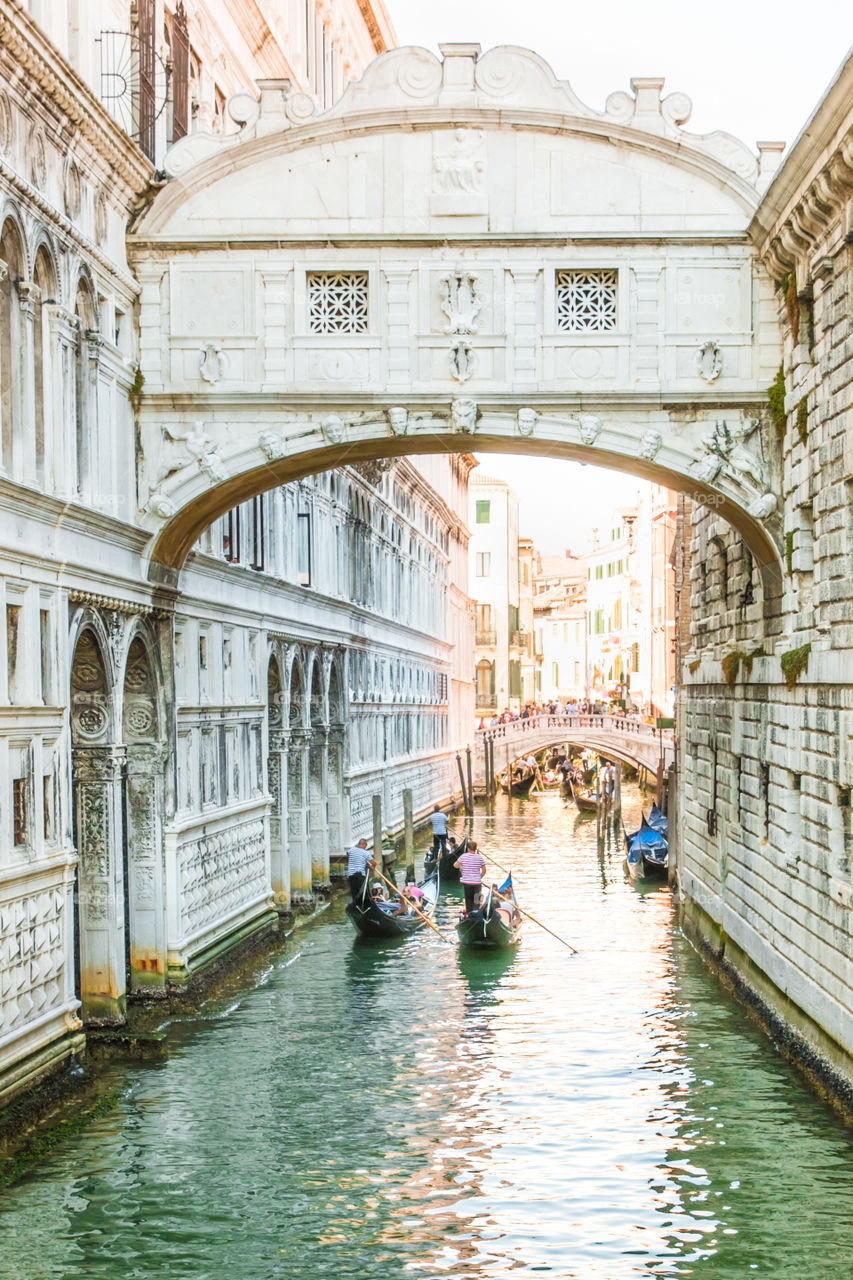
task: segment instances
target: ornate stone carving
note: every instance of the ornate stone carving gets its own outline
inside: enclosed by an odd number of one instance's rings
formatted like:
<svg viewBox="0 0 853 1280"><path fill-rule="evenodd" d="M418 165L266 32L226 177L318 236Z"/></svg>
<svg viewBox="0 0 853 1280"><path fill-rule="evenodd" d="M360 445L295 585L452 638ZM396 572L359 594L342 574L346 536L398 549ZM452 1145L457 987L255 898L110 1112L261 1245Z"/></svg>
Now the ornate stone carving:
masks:
<svg viewBox="0 0 853 1280"><path fill-rule="evenodd" d="M203 422L197 421L181 431L168 426L163 426L163 442L161 447L160 462L157 478L158 485L174 473L195 462L202 466L206 457L216 454L216 447L205 431Z"/></svg>
<svg viewBox="0 0 853 1280"><path fill-rule="evenodd" d="M523 407L518 410L516 417L516 428L517 434L523 437L530 437L534 435L539 416L538 412L532 408L528 407Z"/></svg>
<svg viewBox="0 0 853 1280"><path fill-rule="evenodd" d="M385 474L392 469L396 462L395 458L382 458L355 464L355 470L370 484L374 486L378 485Z"/></svg>
<svg viewBox="0 0 853 1280"><path fill-rule="evenodd" d="M215 483L219 483L227 479L227 470L217 450L213 448L202 454L198 461L199 469Z"/></svg>
<svg viewBox="0 0 853 1280"><path fill-rule="evenodd" d="M699 376L708 384L712 383L719 377L722 370L722 353L717 343L710 339L702 344L696 352L696 363Z"/></svg>
<svg viewBox="0 0 853 1280"><path fill-rule="evenodd" d="M440 285L442 296L442 309L448 321L445 331L449 334L460 335L473 334L477 332L475 321L481 309L482 304L476 275L460 267L440 278Z"/></svg>
<svg viewBox="0 0 853 1280"><path fill-rule="evenodd" d="M343 442L345 437L346 431L344 420L338 414L329 414L321 420L320 427L328 443L333 444L339 444Z"/></svg>
<svg viewBox="0 0 853 1280"><path fill-rule="evenodd" d="M483 189L485 169L484 141L482 132L456 128L447 152L436 156L434 161L435 189L440 192L480 193Z"/></svg>
<svg viewBox="0 0 853 1280"><path fill-rule="evenodd" d="M106 244L108 233L108 202L104 192L100 192L95 202L94 213L94 230L96 242L102 247Z"/></svg>
<svg viewBox="0 0 853 1280"><path fill-rule="evenodd" d="M388 408L386 412L388 421L392 434L399 436L405 436L408 432L408 411L405 407L397 406L393 406Z"/></svg>
<svg viewBox="0 0 853 1280"><path fill-rule="evenodd" d="M661 433L655 430L647 430L642 434L638 456L643 459L653 461L661 447L663 442Z"/></svg>
<svg viewBox="0 0 853 1280"><path fill-rule="evenodd" d="M223 347L213 343L206 343L201 350L199 360L199 372L201 379L214 386L227 375L227 357Z"/></svg>
<svg viewBox="0 0 853 1280"><path fill-rule="evenodd" d="M451 431L473 434L476 430L478 411L478 406L472 398L460 397L452 400L450 407L450 419Z"/></svg>
<svg viewBox="0 0 853 1280"><path fill-rule="evenodd" d="M698 480L707 483L713 482L722 470L723 462L721 458L712 453L707 453L690 468Z"/></svg>
<svg viewBox="0 0 853 1280"><path fill-rule="evenodd" d="M146 507L150 514L162 519L171 519L177 512L177 507L173 500L166 495L154 492L149 497Z"/></svg>
<svg viewBox="0 0 853 1280"><path fill-rule="evenodd" d="M46 151L43 132L38 128L30 136L27 147L30 165L30 176L34 185L41 190L45 185L47 173Z"/></svg>
<svg viewBox="0 0 853 1280"><path fill-rule="evenodd" d="M11 898L0 905L0 957L4 977L0 985L0 1024L5 1034L25 1027L28 1022L44 1018L54 1009L59 1009L65 1001L64 988L64 971L69 944L64 912L65 894L59 885Z"/></svg>
<svg viewBox="0 0 853 1280"><path fill-rule="evenodd" d="M266 864L264 823L260 818L235 824L180 844L178 848L178 907L183 932L189 936L233 915L242 907L255 903L269 891Z"/></svg>
<svg viewBox="0 0 853 1280"><path fill-rule="evenodd" d="M476 354L465 339L460 338L452 344L449 355L450 371L453 378L461 383L467 381L475 371L477 361Z"/></svg>
<svg viewBox="0 0 853 1280"><path fill-rule="evenodd" d="M9 155L14 142L14 120L8 95L4 89L0 93L0 154Z"/></svg>
<svg viewBox="0 0 853 1280"><path fill-rule="evenodd" d="M282 436L274 432L264 432L259 439L259 446L269 461L274 461L279 460L286 456L287 450L286 444Z"/></svg>
<svg viewBox="0 0 853 1280"><path fill-rule="evenodd" d="M709 453L719 459L726 472L739 482L743 481L744 477L751 479L759 489L766 490L765 468L764 461L745 447L745 443L757 432L760 426L760 419L751 419L740 425L732 425L725 421L715 421L713 434L704 440Z"/></svg>
<svg viewBox="0 0 853 1280"><path fill-rule="evenodd" d="M430 202L430 212L435 215L460 215L481 214L487 211L487 198L485 188L485 171L486 163L484 137L481 131L458 128L453 131L449 144L434 157L433 192Z"/></svg>
<svg viewBox="0 0 853 1280"><path fill-rule="evenodd" d="M64 202L66 212L69 218L74 219L78 216L80 210L82 185L79 169L74 159L70 158L67 163L64 178Z"/></svg>
<svg viewBox="0 0 853 1280"><path fill-rule="evenodd" d="M765 519L771 515L776 509L778 505L776 496L770 492L766 492L752 502L747 508L748 514L758 519Z"/></svg>
<svg viewBox="0 0 853 1280"><path fill-rule="evenodd" d="M603 423L598 417L586 414L582 414L579 418L579 433L582 441L585 445L590 446L595 444L603 428Z"/></svg>

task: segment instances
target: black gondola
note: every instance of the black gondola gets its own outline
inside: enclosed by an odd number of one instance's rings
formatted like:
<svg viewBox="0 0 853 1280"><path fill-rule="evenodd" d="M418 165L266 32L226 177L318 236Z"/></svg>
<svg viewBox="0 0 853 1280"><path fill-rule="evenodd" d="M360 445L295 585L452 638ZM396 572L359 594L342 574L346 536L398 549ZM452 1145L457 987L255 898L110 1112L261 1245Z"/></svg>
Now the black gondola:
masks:
<svg viewBox="0 0 853 1280"><path fill-rule="evenodd" d="M528 795L536 779L536 772L534 768L526 767L519 772L513 767L511 774L511 790L513 795ZM503 792L509 794L510 788L506 771L500 776L500 785Z"/></svg>
<svg viewBox="0 0 853 1280"><path fill-rule="evenodd" d="M486 949L494 949L511 947L517 944L520 938L521 918L518 912L514 912L512 921L507 920L505 911L501 911L491 888L482 907L459 920L456 929L460 945ZM508 896L513 905L517 905L510 873L497 892Z"/></svg>
<svg viewBox="0 0 853 1280"><path fill-rule="evenodd" d="M422 914L398 915L393 914L395 903L380 901L367 897L362 901L351 901L346 908L346 913L359 933L364 937L377 938L406 937L426 924L425 916L429 918L434 912L439 890L439 875L434 872L425 878L420 886L423 895L418 905Z"/></svg>
<svg viewBox="0 0 853 1280"><path fill-rule="evenodd" d="M643 815L640 829L632 833L625 832L628 869L632 876L638 874L641 867L643 874L649 875L666 876L668 869L668 844L666 838L647 821Z"/></svg>

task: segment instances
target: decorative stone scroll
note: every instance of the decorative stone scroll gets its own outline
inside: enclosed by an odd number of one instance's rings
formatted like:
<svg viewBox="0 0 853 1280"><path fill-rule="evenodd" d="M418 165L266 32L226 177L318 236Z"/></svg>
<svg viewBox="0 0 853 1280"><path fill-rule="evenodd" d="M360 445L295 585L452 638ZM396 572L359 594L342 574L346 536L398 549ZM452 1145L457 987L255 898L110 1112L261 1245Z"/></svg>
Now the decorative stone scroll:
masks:
<svg viewBox="0 0 853 1280"><path fill-rule="evenodd" d="M475 371L477 362L476 354L468 342L461 338L452 343L449 355L449 360L451 376L460 383L467 381Z"/></svg>
<svg viewBox="0 0 853 1280"><path fill-rule="evenodd" d="M223 348L213 343L208 343L202 348L199 359L199 372L201 379L214 386L227 375L227 356Z"/></svg>
<svg viewBox="0 0 853 1280"><path fill-rule="evenodd" d="M441 277L440 284L442 295L442 309L448 320L446 330L447 334L460 335L473 334L477 332L475 321L482 307L477 276L466 270L460 268Z"/></svg>
<svg viewBox="0 0 853 1280"><path fill-rule="evenodd" d="M723 361L721 350L716 342L709 340L702 344L696 354L696 362L698 374L706 383L711 384L721 375Z"/></svg>

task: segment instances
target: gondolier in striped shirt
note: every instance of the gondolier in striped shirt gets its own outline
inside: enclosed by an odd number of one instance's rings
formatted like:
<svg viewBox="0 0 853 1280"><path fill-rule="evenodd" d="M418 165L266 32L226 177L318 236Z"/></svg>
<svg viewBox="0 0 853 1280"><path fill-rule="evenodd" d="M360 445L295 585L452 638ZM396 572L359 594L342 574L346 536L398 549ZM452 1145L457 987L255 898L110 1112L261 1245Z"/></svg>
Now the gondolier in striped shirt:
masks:
<svg viewBox="0 0 853 1280"><path fill-rule="evenodd" d="M465 895L465 910L467 915L476 909L479 903L483 877L486 871L486 863L475 842L469 840L465 851L456 861L454 865L460 872L460 880L463 886Z"/></svg>
<svg viewBox="0 0 853 1280"><path fill-rule="evenodd" d="M447 817L442 813L437 803L429 817L433 833L432 851L434 856L445 853L448 835L448 828Z"/></svg>
<svg viewBox="0 0 853 1280"><path fill-rule="evenodd" d="M359 901L364 893L370 870L376 866L374 859L367 850L368 843L366 838L362 837L348 850L347 859L347 874L352 901Z"/></svg>

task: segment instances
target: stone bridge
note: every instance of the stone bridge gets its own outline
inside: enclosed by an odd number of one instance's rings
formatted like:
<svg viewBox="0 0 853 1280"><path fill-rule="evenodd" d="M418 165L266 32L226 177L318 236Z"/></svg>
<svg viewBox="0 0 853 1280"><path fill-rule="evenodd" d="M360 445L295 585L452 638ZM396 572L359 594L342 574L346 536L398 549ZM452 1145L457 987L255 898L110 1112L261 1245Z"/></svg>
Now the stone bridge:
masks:
<svg viewBox="0 0 853 1280"><path fill-rule="evenodd" d="M485 783L485 741L493 738L495 745L495 769L497 773L506 766L507 758L514 761L518 756L550 746L566 743L580 747L588 747L605 756L645 769L652 774L656 774L662 757L665 768L674 762L674 736L671 730L657 731L649 724L629 718L610 715L543 714L477 731L473 756L473 773L475 785Z"/></svg>
<svg viewBox="0 0 853 1280"><path fill-rule="evenodd" d="M758 271L745 233L767 179L763 161L730 135L685 132L691 102L681 93L661 97L662 80L637 80L594 112L535 53L445 44L441 60L422 49L394 49L376 60L333 108L321 115L285 81L263 81L259 104L240 94L229 106L240 132L186 137L167 156L168 181L142 213L129 237L129 254L140 284L139 522L149 535L145 556L152 579L173 584L192 545L214 518L263 490L346 463L369 468L378 478L402 455L466 451L530 453L608 466L684 491L732 524L748 545L767 591L776 592L784 542L777 497L781 476L778 441L766 414L767 388L778 371L778 332L772 282Z"/></svg>

